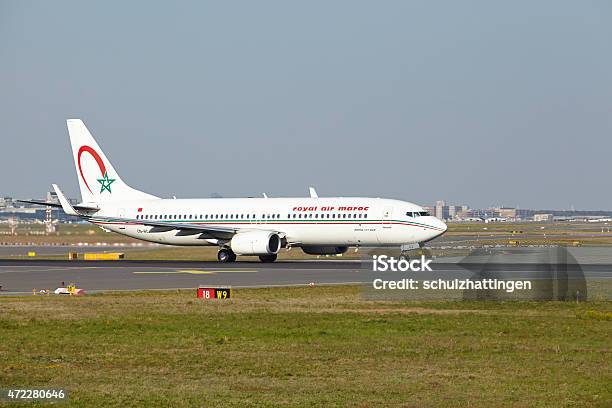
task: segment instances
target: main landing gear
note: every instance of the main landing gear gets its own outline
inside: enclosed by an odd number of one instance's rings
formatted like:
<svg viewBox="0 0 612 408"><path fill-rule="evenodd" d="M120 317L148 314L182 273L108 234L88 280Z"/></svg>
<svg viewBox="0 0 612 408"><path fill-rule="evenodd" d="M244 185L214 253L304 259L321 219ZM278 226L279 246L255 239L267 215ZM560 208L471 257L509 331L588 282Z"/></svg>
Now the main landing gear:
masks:
<svg viewBox="0 0 612 408"><path fill-rule="evenodd" d="M228 263L236 261L236 254L229 247L223 247L219 249L217 256L218 261L222 263ZM277 257L277 254L271 254L269 255L263 255L259 256L260 261L266 263L270 263L276 261Z"/></svg>
<svg viewBox="0 0 612 408"><path fill-rule="evenodd" d="M229 248L221 248L218 252L217 257L219 262L225 263L234 262L236 261L236 254Z"/></svg>

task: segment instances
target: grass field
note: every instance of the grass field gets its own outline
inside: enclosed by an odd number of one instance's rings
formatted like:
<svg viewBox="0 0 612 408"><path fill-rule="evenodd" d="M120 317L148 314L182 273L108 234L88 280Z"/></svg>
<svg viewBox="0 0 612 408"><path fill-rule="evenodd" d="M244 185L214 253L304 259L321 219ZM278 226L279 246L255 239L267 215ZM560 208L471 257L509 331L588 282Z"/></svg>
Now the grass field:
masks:
<svg viewBox="0 0 612 408"><path fill-rule="evenodd" d="M517 407L608 407L612 405L612 370L611 366L612 302L567 303L419 302L363 302L356 286L236 290L233 301L202 302L191 292L112 293L82 297L0 297L0 386L43 386L68 387L73 406L290 406Z"/></svg>

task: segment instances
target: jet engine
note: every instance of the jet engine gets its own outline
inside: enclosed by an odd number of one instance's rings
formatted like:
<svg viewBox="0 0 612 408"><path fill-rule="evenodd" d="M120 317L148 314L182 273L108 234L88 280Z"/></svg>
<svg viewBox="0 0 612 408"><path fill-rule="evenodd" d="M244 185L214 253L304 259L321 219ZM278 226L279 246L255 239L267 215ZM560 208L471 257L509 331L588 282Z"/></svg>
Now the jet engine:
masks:
<svg viewBox="0 0 612 408"><path fill-rule="evenodd" d="M302 246L302 250L307 254L314 255L332 255L343 254L348 250L348 246Z"/></svg>
<svg viewBox="0 0 612 408"><path fill-rule="evenodd" d="M240 232L233 236L230 242L231 249L235 254L242 255L269 255L278 253L281 246L281 240L278 234L268 231L247 231L245 232Z"/></svg>

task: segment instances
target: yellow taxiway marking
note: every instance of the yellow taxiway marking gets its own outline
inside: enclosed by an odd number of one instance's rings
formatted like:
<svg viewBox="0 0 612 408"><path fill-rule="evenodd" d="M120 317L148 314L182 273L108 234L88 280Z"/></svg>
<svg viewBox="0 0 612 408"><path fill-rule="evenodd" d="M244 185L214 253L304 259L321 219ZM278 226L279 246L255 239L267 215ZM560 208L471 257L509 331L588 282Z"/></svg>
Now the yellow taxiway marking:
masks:
<svg viewBox="0 0 612 408"><path fill-rule="evenodd" d="M227 273L235 273L254 272L258 272L258 270L252 269L230 269L208 270L197 270L186 270L164 271L142 271L132 272L135 274L206 274Z"/></svg>

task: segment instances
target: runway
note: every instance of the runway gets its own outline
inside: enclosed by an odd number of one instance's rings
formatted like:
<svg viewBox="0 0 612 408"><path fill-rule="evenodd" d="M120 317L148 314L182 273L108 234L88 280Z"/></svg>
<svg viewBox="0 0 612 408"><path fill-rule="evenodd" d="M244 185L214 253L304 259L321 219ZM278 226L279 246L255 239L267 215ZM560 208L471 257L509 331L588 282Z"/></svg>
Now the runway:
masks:
<svg viewBox="0 0 612 408"><path fill-rule="evenodd" d="M0 285L2 285L2 294L31 293L33 288L55 289L63 282L72 282L89 291L192 288L204 285L243 287L258 287L318 284L348 284L361 282L361 265L359 261L328 261L322 262L300 261L265 264L258 262L243 262L228 264L213 262L187 261L76 261L54 260L0 260Z"/></svg>
<svg viewBox="0 0 612 408"><path fill-rule="evenodd" d="M132 260L114 261L21 260L0 260L0 276L1 294L31 294L33 289L55 289L63 283L73 283L89 292L104 291L157 289L183 289L201 286L230 286L235 288L287 286L301 285L366 284L371 283L373 278L380 275L369 270L370 265L365 265L358 261L295 261L266 264L259 262L241 262L228 264L194 261L136 261ZM409 272L413 278L435 277L448 278L463 278L473 276L474 268L454 263L433 263L433 272ZM549 270L549 265L527 264L495 264L487 267L511 277L534 277ZM612 279L612 265L581 265L581 270L587 278Z"/></svg>

